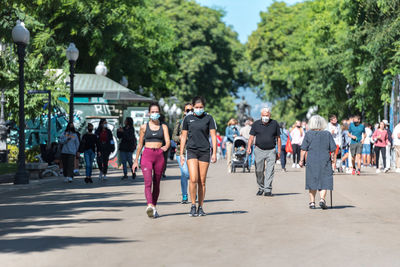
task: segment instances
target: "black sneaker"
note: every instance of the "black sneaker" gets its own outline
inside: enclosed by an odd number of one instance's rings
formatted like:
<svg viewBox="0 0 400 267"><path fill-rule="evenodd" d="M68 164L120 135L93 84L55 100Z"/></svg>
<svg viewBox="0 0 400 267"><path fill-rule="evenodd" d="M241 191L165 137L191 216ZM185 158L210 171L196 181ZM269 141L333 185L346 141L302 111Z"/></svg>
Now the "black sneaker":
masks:
<svg viewBox="0 0 400 267"><path fill-rule="evenodd" d="M324 210L328 209L328 205L327 207L326 203L324 199L321 199L319 203L319 206L322 207L320 208Z"/></svg>
<svg viewBox="0 0 400 267"><path fill-rule="evenodd" d="M93 182L92 178L88 178L88 182L90 183L94 183Z"/></svg>
<svg viewBox="0 0 400 267"><path fill-rule="evenodd" d="M89 178L87 177L84 179L85 183L89 183Z"/></svg>
<svg viewBox="0 0 400 267"><path fill-rule="evenodd" d="M196 217L197 216L196 209L196 205L192 205L191 208L189 216L192 217Z"/></svg>
<svg viewBox="0 0 400 267"><path fill-rule="evenodd" d="M122 178L122 180L127 179L128 179L128 176L125 174Z"/></svg>
<svg viewBox="0 0 400 267"><path fill-rule="evenodd" d="M259 190L256 195L259 196L263 195L264 192L261 190Z"/></svg>
<svg viewBox="0 0 400 267"><path fill-rule="evenodd" d="M268 197L272 196L272 193L270 192L266 192L265 191L264 196L270 196Z"/></svg>
<svg viewBox="0 0 400 267"><path fill-rule="evenodd" d="M132 178L133 180L136 179L136 173L132 172Z"/></svg>
<svg viewBox="0 0 400 267"><path fill-rule="evenodd" d="M200 216L198 217L202 216L206 216L206 214L203 210L201 206L199 206L197 212L197 216Z"/></svg>

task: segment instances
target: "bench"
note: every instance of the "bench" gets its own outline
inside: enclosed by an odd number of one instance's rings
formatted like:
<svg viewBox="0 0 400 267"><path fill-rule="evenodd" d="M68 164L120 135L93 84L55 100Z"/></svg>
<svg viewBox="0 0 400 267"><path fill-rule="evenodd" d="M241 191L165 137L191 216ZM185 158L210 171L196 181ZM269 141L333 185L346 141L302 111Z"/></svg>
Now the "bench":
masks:
<svg viewBox="0 0 400 267"><path fill-rule="evenodd" d="M26 163L26 169L30 174L30 178L33 179L37 179L42 178L42 172L48 168L48 163Z"/></svg>

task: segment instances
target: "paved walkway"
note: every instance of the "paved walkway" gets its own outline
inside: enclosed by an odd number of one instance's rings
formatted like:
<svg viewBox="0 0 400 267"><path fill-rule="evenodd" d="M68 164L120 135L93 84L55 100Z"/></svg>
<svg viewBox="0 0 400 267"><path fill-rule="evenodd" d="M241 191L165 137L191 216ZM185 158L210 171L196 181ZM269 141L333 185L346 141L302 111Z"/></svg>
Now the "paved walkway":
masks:
<svg viewBox="0 0 400 267"><path fill-rule="evenodd" d="M334 210L308 210L308 196L304 188L304 170L290 169L288 173L278 172L274 181L274 197L256 197L255 173L244 173L227 174L224 161L211 166L207 187L207 201L204 207L209 216L198 218L189 218L188 213L190 206L179 204L180 196L179 170L175 165L167 171L168 178L163 180L159 206L161 218L154 220L146 218L142 175L135 181L124 181L116 174L106 183L96 182L87 186L80 178L72 184L64 184L60 179L37 182L27 186L0 185L0 267L107 266L303 266L307 265L332 266L400 266L400 174L374 174L372 168L359 177L344 175L335 175Z"/></svg>

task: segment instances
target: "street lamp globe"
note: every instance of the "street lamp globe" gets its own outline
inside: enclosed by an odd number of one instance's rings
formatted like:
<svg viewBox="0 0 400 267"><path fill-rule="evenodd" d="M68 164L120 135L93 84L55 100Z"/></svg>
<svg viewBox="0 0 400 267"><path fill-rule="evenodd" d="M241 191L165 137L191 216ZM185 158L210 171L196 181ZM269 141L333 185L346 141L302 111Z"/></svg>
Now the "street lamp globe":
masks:
<svg viewBox="0 0 400 267"><path fill-rule="evenodd" d="M19 20L17 20L16 25L12 30L12 38L15 43L19 43L27 45L29 43L30 37L30 32L25 28L25 24Z"/></svg>
<svg viewBox="0 0 400 267"><path fill-rule="evenodd" d="M164 112L167 113L169 113L167 112L171 109L170 108L168 104L165 104L164 108Z"/></svg>
<svg viewBox="0 0 400 267"><path fill-rule="evenodd" d="M162 98L160 98L159 103L162 107L163 106L166 104L164 99Z"/></svg>
<svg viewBox="0 0 400 267"><path fill-rule="evenodd" d="M182 109L181 108L177 108L176 112L177 116L180 116L182 113Z"/></svg>
<svg viewBox="0 0 400 267"><path fill-rule="evenodd" d="M171 112L174 113L175 113L176 109L177 109L177 105L174 103L171 108Z"/></svg>
<svg viewBox="0 0 400 267"><path fill-rule="evenodd" d="M108 70L103 61L99 61L98 64L95 69L95 73L98 75L106 76L108 72Z"/></svg>
<svg viewBox="0 0 400 267"><path fill-rule="evenodd" d="M66 51L66 54L68 61L76 62L79 56L79 51L76 47L74 43L70 43L69 46Z"/></svg>

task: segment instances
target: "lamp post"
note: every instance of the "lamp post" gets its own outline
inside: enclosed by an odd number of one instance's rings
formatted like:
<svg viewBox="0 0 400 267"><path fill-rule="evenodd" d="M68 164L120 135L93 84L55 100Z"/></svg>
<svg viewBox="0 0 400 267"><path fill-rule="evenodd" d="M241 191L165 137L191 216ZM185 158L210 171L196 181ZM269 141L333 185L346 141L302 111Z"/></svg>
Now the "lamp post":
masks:
<svg viewBox="0 0 400 267"><path fill-rule="evenodd" d="M7 158L7 128L4 115L4 107L6 102L5 100L4 93L4 89L2 89L1 92L1 97L0 102L1 106L0 117L0 162L4 163L8 161Z"/></svg>
<svg viewBox="0 0 400 267"><path fill-rule="evenodd" d="M19 130L19 145L18 164L18 169L15 178L14 184L29 184L29 175L25 167L25 124L24 101L24 65L25 49L27 44L29 43L30 35L29 31L25 28L24 23L18 20L15 26L12 31L12 37L14 42L17 46L17 50L19 66Z"/></svg>
<svg viewBox="0 0 400 267"><path fill-rule="evenodd" d="M76 47L74 43L70 43L70 44L66 51L66 55L70 65L70 91L69 112L69 122L73 122L74 114L74 79L75 65L77 60L79 56L79 51Z"/></svg>

